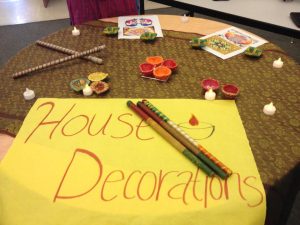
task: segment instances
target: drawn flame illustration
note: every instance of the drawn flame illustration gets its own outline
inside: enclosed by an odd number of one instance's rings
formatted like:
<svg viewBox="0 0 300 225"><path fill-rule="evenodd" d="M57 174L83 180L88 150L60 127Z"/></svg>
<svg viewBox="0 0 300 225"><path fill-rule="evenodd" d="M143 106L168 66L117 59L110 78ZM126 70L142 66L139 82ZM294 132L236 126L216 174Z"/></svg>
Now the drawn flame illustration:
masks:
<svg viewBox="0 0 300 225"><path fill-rule="evenodd" d="M193 126L195 126L199 124L199 122L197 118L192 114L191 118L189 120L189 124Z"/></svg>

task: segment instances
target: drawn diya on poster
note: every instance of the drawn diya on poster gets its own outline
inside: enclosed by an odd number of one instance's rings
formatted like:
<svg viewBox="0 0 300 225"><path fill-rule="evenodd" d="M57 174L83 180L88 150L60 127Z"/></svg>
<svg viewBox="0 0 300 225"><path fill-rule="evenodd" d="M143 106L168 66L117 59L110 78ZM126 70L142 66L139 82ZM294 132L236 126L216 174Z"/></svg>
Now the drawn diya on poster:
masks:
<svg viewBox="0 0 300 225"><path fill-rule="evenodd" d="M193 113L190 118L187 122L182 122L178 124L178 126L191 136L194 140L201 140L206 139L212 136L215 130L215 126L212 124L208 122L200 121L199 120Z"/></svg>

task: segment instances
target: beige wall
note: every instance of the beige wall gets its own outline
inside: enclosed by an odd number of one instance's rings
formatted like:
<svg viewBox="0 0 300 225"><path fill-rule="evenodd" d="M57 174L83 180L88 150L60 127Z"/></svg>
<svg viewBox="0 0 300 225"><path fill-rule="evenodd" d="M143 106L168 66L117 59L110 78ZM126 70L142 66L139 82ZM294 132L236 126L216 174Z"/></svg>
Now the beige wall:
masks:
<svg viewBox="0 0 300 225"><path fill-rule="evenodd" d="M168 6L160 4L146 0L144 0L144 5L145 3L144 7L145 5L145 10L156 9L160 8L164 8L168 7Z"/></svg>

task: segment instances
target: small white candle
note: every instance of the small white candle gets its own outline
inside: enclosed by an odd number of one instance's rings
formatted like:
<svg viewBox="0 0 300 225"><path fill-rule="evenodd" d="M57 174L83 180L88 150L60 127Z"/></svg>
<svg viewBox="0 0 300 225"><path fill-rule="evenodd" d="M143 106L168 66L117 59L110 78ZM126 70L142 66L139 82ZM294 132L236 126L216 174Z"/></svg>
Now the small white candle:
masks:
<svg viewBox="0 0 300 225"><path fill-rule="evenodd" d="M189 20L189 19L186 15L185 13L181 18L181 20L183 23L187 23Z"/></svg>
<svg viewBox="0 0 300 225"><path fill-rule="evenodd" d="M212 89L211 87L209 90L205 92L205 96L204 96L206 100L215 100L216 96L216 94Z"/></svg>
<svg viewBox="0 0 300 225"><path fill-rule="evenodd" d="M86 84L86 85L83 90L83 92L84 96L88 96L92 95L93 92L90 86Z"/></svg>
<svg viewBox="0 0 300 225"><path fill-rule="evenodd" d="M34 91L27 88L26 89L26 90L23 94L25 100L30 100L34 98L35 96L35 95Z"/></svg>
<svg viewBox="0 0 300 225"><path fill-rule="evenodd" d="M77 36L80 35L80 30L78 30L74 25L74 29L72 30L72 34L73 36Z"/></svg>
<svg viewBox="0 0 300 225"><path fill-rule="evenodd" d="M276 111L276 107L272 104L274 103L272 101L271 103L264 106L263 111L266 115L274 115Z"/></svg>
<svg viewBox="0 0 300 225"><path fill-rule="evenodd" d="M280 57L279 59L274 61L273 63L273 67L276 68L282 68L283 64L283 62Z"/></svg>

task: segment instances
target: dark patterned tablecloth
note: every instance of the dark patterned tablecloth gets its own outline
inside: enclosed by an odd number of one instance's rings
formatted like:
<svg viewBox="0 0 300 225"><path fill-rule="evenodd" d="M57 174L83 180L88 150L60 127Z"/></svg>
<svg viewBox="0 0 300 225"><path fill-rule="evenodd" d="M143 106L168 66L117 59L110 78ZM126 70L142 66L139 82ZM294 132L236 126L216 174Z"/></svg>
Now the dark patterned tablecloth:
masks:
<svg viewBox="0 0 300 225"><path fill-rule="evenodd" d="M38 97L73 98L81 98L81 94L76 93L70 89L69 82L73 79L84 77L93 72L102 71L110 74L109 81L111 85L110 91L104 95L92 97L99 98L183 98L204 99L201 94L200 81L205 78L212 77L218 79L222 84L229 83L237 84L241 91L236 103L252 149L267 195L267 224L280 224L285 220L300 180L299 164L300 158L300 109L299 105L300 87L300 66L278 47L271 43L263 45L263 56L257 60L241 54L226 60L221 59L205 51L190 49L189 40L198 35L171 31L164 31L164 38L159 39L152 43L146 43L139 40L119 40L115 37L107 37L102 34L103 27L109 24L98 21L94 21L79 27L81 35L76 37L71 35L72 27L61 30L43 39L44 41L79 51L83 51L102 44L106 44L106 49L94 55L103 58L104 64L98 65L82 59L78 59L38 72L14 80L11 76L15 72L47 62L67 55L33 44L27 47L10 60L0 72L1 81L0 110L0 132L16 135L25 117L35 100L25 101L22 94L26 87L33 89ZM149 55L161 55L165 58L175 59L179 65L179 70L166 82L156 82L152 80L140 78L138 66ZM278 110L274 116L265 116L262 111L263 106L272 100ZM276 69L272 67L272 62L281 57L284 63L283 69ZM222 99L222 94L218 93L217 99Z"/></svg>

